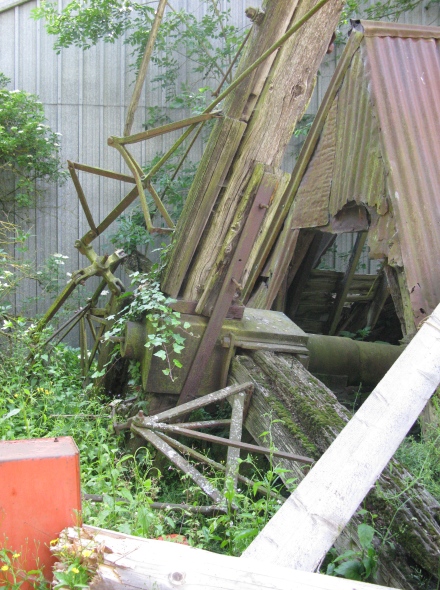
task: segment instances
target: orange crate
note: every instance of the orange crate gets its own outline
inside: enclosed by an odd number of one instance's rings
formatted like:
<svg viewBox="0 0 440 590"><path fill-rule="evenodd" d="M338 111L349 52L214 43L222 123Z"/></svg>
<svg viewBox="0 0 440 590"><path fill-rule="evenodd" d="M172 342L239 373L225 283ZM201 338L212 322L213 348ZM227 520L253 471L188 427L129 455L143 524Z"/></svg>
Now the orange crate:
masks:
<svg viewBox="0 0 440 590"><path fill-rule="evenodd" d="M21 554L20 565L27 571L43 567L45 576L52 580L51 569L55 561L50 552L50 541L56 538L65 527L79 524L81 506L80 485L79 453L74 440L70 437L7 441L0 441L0 548L9 548Z"/></svg>

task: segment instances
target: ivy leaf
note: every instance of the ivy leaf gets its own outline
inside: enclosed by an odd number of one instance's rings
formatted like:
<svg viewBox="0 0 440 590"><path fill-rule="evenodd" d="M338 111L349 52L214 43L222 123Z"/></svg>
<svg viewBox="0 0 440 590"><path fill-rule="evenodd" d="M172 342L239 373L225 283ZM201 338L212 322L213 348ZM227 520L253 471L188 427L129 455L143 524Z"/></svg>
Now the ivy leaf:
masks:
<svg viewBox="0 0 440 590"><path fill-rule="evenodd" d="M158 357L163 360L166 360L166 352L164 350L160 350L155 353L154 352L154 356Z"/></svg>

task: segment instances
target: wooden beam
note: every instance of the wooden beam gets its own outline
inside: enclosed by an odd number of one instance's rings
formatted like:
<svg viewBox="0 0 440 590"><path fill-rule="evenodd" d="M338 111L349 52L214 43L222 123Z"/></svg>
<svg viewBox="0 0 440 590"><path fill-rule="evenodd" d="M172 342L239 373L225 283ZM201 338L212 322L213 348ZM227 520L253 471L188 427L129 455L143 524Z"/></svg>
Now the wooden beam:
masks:
<svg viewBox="0 0 440 590"><path fill-rule="evenodd" d="M331 315L328 322L329 326L328 335L335 335L341 316L344 304L348 293L364 246L369 232L360 232L357 236L356 241L349 259L347 267L342 280L338 287L336 298L333 305Z"/></svg>
<svg viewBox="0 0 440 590"><path fill-rule="evenodd" d="M243 554L243 556L276 564L308 571L315 570L375 483L391 458L440 383L440 304L423 325L397 361L295 491Z"/></svg>
<svg viewBox="0 0 440 590"><path fill-rule="evenodd" d="M134 118L135 113L137 109L142 89L144 84L147 71L159 29L167 4L167 0L159 0L159 4L157 8L153 24L150 31L139 70L136 80L135 86L128 110L124 130L124 135L127 136L130 134Z"/></svg>
<svg viewBox="0 0 440 590"><path fill-rule="evenodd" d="M79 529L67 529L61 537L63 543L90 550L95 547L101 558L96 575L89 586L91 590L151 590L158 589L167 590L181 586L187 590L352 590L386 590L385 586L374 585L307 572L298 571L274 565L268 568L266 563L262 563L255 560L222 555L176 543L141 538L85 525Z"/></svg>
<svg viewBox="0 0 440 590"><path fill-rule="evenodd" d="M209 394L181 405L164 411L153 416L146 416L140 411L135 418L135 423L139 426L145 428L149 428L153 427L155 423L167 421L189 413L195 410L220 401L239 392L248 390L253 388L253 384L249 382L238 384L239 385L230 386L215 392Z"/></svg>
<svg viewBox="0 0 440 590"><path fill-rule="evenodd" d="M147 429L135 427L132 423L131 431L140 436L152 444L156 448L166 456L168 460L190 477L214 502L221 504L224 500L222 495L213 484L209 481L190 463L172 448L169 444L154 433Z"/></svg>
<svg viewBox="0 0 440 590"><path fill-rule="evenodd" d="M232 403L232 413L229 440L233 442L241 442L243 423L243 419L245 398L245 394L242 392L237 394L230 400ZM239 465L240 451L240 447L234 447L230 445L227 450L226 471L226 479L230 478L233 482L234 489L237 488Z"/></svg>

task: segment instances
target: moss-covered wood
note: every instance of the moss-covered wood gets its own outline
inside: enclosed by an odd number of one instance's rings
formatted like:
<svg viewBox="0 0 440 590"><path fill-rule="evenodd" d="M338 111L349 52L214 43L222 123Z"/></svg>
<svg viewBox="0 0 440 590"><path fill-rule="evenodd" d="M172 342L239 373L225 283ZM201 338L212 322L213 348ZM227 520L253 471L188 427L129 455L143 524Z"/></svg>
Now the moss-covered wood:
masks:
<svg viewBox="0 0 440 590"><path fill-rule="evenodd" d="M260 434L270 428L274 447L294 453L305 453L317 458L325 452L350 418L349 412L339 403L331 391L309 373L293 356L259 351L251 354L235 357L230 377L235 381L252 380L255 388L245 426L257 440ZM390 555L390 546L381 546L381 584L409 589L415 587L405 564L409 556L417 565L437 577L440 551L440 506L424 488L418 485L404 468L393 460L383 472L375 487L366 498L365 507L378 516L377 522L384 533L389 532L398 549ZM359 521L355 517L337 540L340 548L359 543L355 534ZM290 469L290 475L302 479L305 475L304 470L294 465L282 462L282 466Z"/></svg>

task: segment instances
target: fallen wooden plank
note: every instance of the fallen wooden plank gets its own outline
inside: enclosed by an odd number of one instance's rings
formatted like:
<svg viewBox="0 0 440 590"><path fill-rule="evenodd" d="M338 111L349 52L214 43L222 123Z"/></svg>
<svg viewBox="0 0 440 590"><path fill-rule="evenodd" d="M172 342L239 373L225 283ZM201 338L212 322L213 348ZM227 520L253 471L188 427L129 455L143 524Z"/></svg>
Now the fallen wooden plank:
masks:
<svg viewBox="0 0 440 590"><path fill-rule="evenodd" d="M258 352L237 356L233 361L231 375L234 381L253 380L254 391L244 426L256 440L261 440L260 434L270 430L273 443L277 448L293 453L306 454L317 459L327 450L351 417L350 412L338 402L334 394L321 382L310 374L301 363L290 355ZM388 544L381 544L377 547L379 559L379 584L409 590L419 590L407 564L409 558L420 567L437 575L440 532L438 520L440 505L421 484L409 485L415 479L393 458L361 506L377 516L385 536L391 537L396 548L391 559ZM341 532L335 543L336 550L341 554L348 549L361 550L356 528L364 521L357 514ZM298 484L307 475L299 464L282 459L272 458L273 465L288 470L281 478L296 478Z"/></svg>
<svg viewBox="0 0 440 590"><path fill-rule="evenodd" d="M172 542L145 539L84 525L81 529L66 529L66 538L60 537L63 542L92 550L95 546L102 556L102 563L98 565L97 573L90 585L90 590L171 590L180 587L190 590L365 590L384 590L386 587L299 571L259 562L254 560L221 555Z"/></svg>
<svg viewBox="0 0 440 590"><path fill-rule="evenodd" d="M440 383L440 304L425 322L409 345L368 398L291 496L244 553L246 557L310 571L318 567L324 557L372 487ZM437 556L432 556L437 568L440 552L439 535L437 535ZM295 523L293 527L286 527L286 522Z"/></svg>

